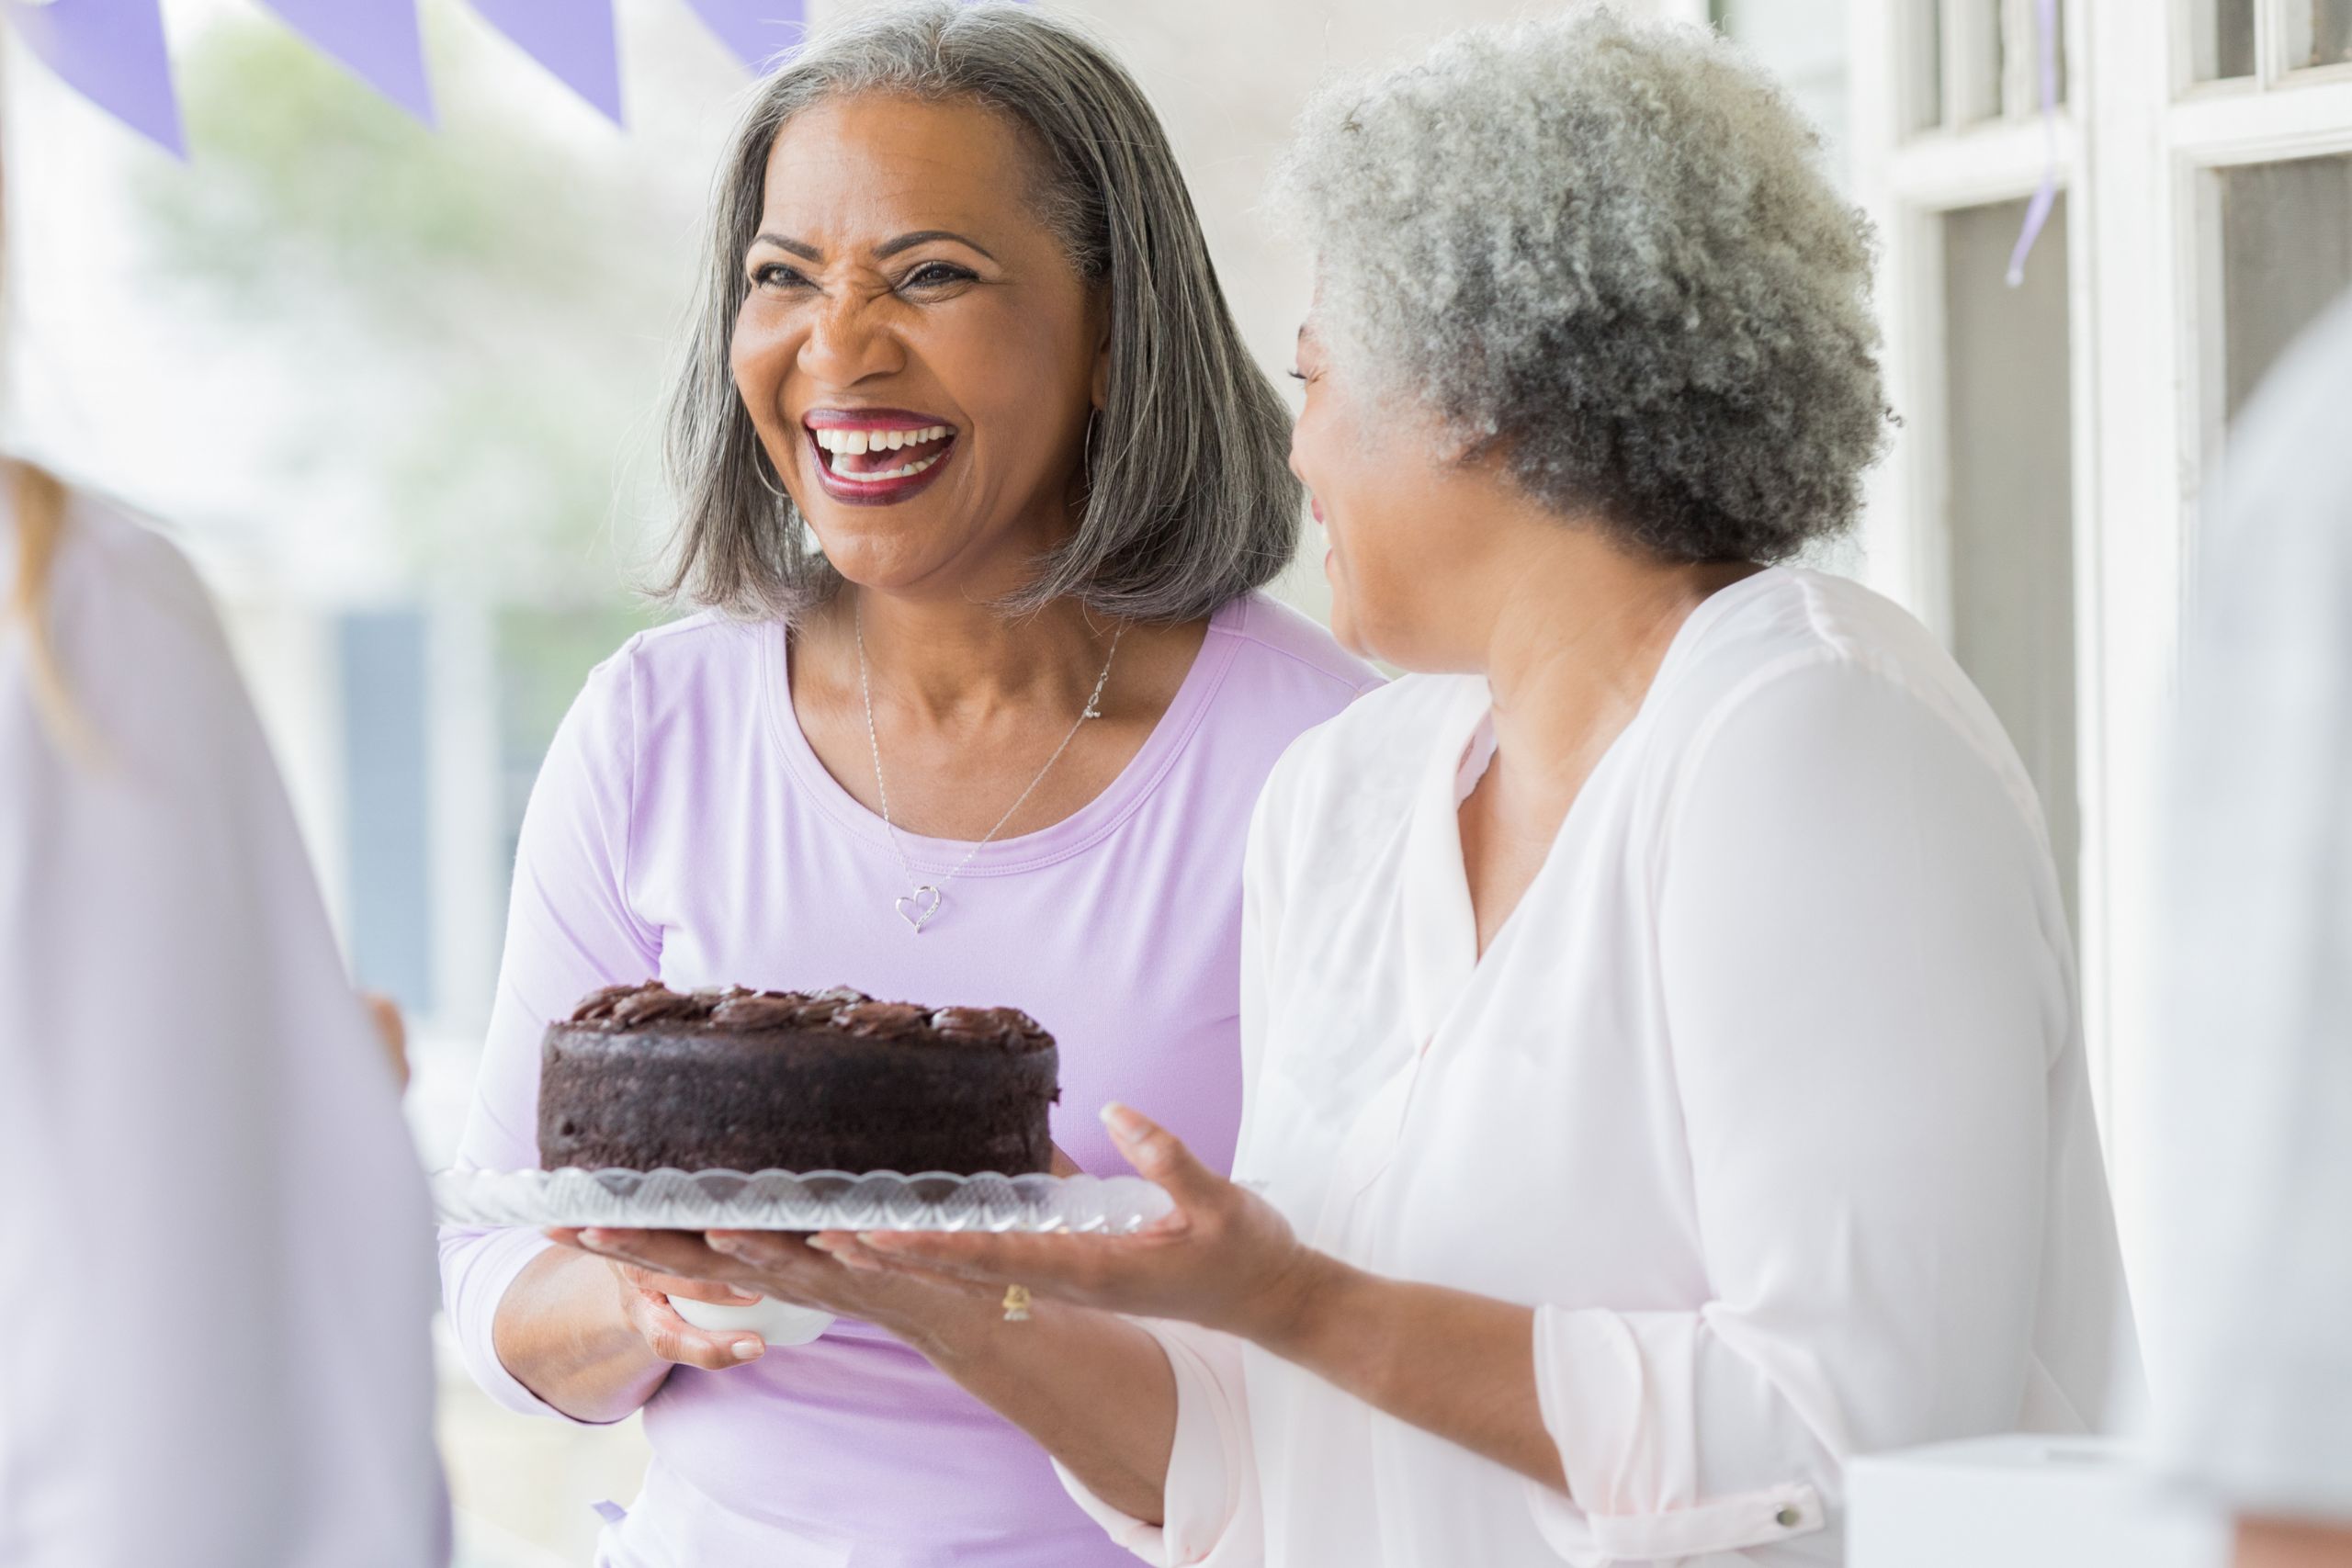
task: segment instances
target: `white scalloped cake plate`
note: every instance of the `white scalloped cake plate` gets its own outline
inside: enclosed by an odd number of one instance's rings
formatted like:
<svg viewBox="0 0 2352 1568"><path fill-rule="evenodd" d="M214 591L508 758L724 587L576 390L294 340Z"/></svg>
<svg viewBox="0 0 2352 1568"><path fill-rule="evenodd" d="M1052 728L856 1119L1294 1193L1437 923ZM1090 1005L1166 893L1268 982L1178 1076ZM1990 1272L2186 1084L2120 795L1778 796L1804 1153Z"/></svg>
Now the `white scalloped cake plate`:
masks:
<svg viewBox="0 0 2352 1568"><path fill-rule="evenodd" d="M553 1170L445 1169L432 1177L433 1196L441 1221L455 1224L605 1227L648 1229L863 1230L1129 1233L1171 1212L1172 1202L1161 1188L1136 1176L981 1175L705 1170L701 1171L563 1168Z"/></svg>

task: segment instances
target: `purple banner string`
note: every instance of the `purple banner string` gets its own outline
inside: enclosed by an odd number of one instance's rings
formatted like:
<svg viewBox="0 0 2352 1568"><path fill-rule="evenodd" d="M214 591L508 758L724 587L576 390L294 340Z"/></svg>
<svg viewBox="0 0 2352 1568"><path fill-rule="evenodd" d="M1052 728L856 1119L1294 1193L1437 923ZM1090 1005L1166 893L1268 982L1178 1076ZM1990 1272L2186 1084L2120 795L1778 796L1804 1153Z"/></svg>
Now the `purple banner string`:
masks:
<svg viewBox="0 0 2352 1568"><path fill-rule="evenodd" d="M2040 101L2045 138L2045 163L2043 175L2030 203L2022 229L2009 262L2006 283L2012 288L2022 286L2026 262L2052 209L2059 187L2060 158L2058 137L2058 0L2037 0L2038 70Z"/></svg>
<svg viewBox="0 0 2352 1568"><path fill-rule="evenodd" d="M5 0L5 10L29 48L59 77L107 113L172 153L184 158L187 149L157 0Z"/></svg>
<svg viewBox="0 0 2352 1568"><path fill-rule="evenodd" d="M799 46L807 32L806 0L686 0L694 11L750 71L763 75Z"/></svg>
<svg viewBox="0 0 2352 1568"><path fill-rule="evenodd" d="M623 123L619 63L612 0L471 0L473 7L539 63L617 125Z"/></svg>
<svg viewBox="0 0 2352 1568"><path fill-rule="evenodd" d="M396 105L429 127L436 122L432 95L425 71L415 0L264 0L281 19Z"/></svg>

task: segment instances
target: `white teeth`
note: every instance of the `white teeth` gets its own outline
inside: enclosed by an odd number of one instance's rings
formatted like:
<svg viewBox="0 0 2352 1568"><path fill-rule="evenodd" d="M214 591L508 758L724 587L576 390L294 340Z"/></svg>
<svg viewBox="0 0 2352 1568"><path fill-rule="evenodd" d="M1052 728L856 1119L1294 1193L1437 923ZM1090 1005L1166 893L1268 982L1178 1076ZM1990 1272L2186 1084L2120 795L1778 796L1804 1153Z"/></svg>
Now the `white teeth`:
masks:
<svg viewBox="0 0 2352 1568"><path fill-rule="evenodd" d="M839 455L864 455L867 453L906 448L944 438L949 434L949 428L942 424L917 430L871 430L842 428L818 428L811 432L820 449Z"/></svg>
<svg viewBox="0 0 2352 1568"><path fill-rule="evenodd" d="M885 471L854 474L835 473L833 477L838 481L854 484L869 484L906 478L922 472L941 460L944 453L935 453L901 467Z"/></svg>
<svg viewBox="0 0 2352 1568"><path fill-rule="evenodd" d="M865 456L870 451L898 451L943 440L954 432L946 425L926 425L921 430L861 430L828 426L810 430L820 451L831 451L831 456ZM839 477L867 484L877 479L902 479L922 471L942 457L935 451L922 461L882 472L846 472Z"/></svg>

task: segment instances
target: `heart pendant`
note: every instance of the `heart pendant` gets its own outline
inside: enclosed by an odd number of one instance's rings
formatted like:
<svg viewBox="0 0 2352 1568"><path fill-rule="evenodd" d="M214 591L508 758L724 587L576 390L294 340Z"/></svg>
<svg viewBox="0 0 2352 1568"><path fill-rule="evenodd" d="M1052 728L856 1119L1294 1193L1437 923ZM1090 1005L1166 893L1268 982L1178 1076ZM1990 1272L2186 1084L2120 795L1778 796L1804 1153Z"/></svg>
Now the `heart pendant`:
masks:
<svg viewBox="0 0 2352 1568"><path fill-rule="evenodd" d="M910 894L899 896L895 901L894 907L900 917L908 922L914 933L919 934L941 907L944 896L938 887L929 885L916 886Z"/></svg>

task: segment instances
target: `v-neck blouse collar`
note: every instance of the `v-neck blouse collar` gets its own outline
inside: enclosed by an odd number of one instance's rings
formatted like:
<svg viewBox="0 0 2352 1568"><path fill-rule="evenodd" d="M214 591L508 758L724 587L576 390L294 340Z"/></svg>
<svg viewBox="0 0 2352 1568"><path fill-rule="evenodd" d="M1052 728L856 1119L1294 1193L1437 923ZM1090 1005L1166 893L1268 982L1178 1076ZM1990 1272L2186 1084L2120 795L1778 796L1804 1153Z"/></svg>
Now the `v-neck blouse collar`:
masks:
<svg viewBox="0 0 2352 1568"><path fill-rule="evenodd" d="M1435 741L1415 795L1404 853L1402 897L1407 961L1406 993L1407 1020L1416 1049L1425 1053L1482 965L1459 828L1459 807L1493 756L1492 693L1484 676L1460 677L1458 694ZM1645 725L1709 627L1740 601L1785 573L1770 567L1715 592L1693 609L1676 632L1634 716L1603 754L1577 797L1579 801L1639 743ZM1521 908L1539 896L1579 814L1572 805L1521 901ZM1507 919L1485 957L1491 959L1508 939L1513 919Z"/></svg>

